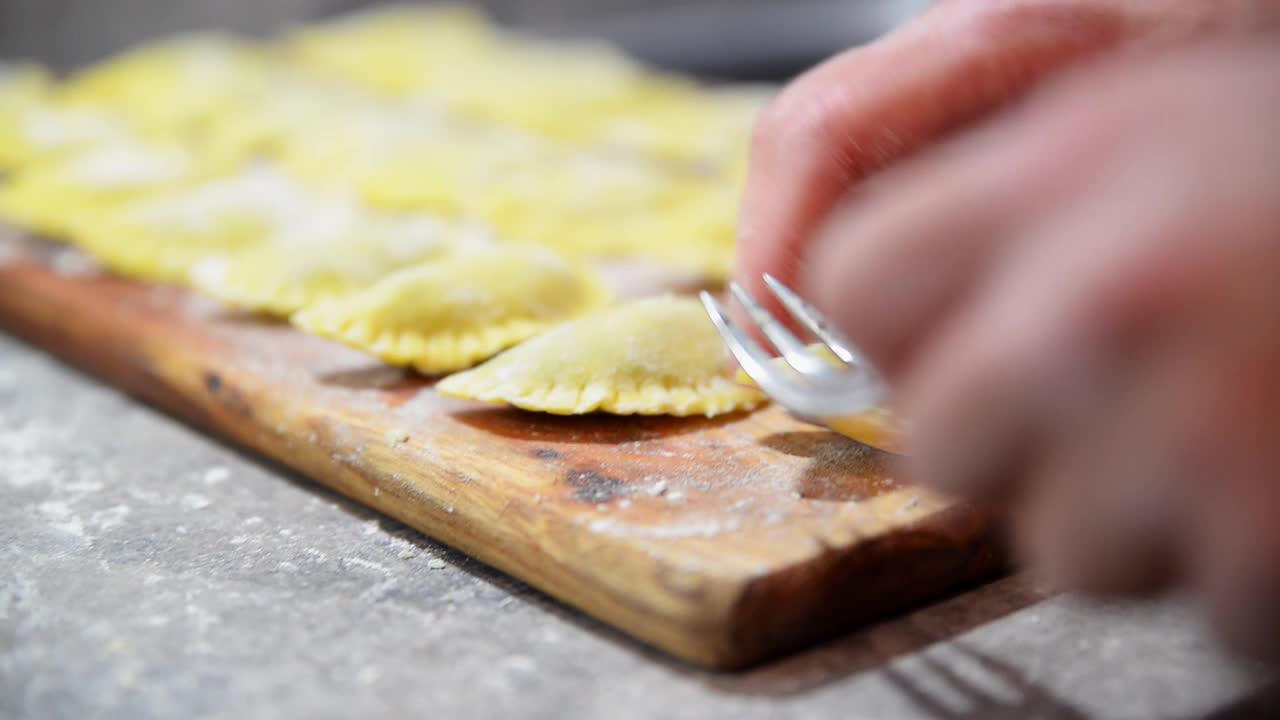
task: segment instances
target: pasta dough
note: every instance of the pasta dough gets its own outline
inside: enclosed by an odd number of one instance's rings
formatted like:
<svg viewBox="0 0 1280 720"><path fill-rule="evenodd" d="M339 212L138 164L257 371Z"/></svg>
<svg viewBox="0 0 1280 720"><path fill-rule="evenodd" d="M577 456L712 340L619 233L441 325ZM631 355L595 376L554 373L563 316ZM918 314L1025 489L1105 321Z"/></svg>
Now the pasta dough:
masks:
<svg viewBox="0 0 1280 720"><path fill-rule="evenodd" d="M739 385L723 375L724 349L721 339L697 300L667 296L637 301L567 324L525 343L472 370L447 378L436 386L442 394L463 399L508 403L524 409L559 414L581 414L598 411L620 414L715 415L754 408L765 399L757 390Z"/></svg>
<svg viewBox="0 0 1280 720"><path fill-rule="evenodd" d="M461 254L394 273L366 290L345 299L316 304L294 316L294 324L306 331L326 336L374 354L390 364L408 366L432 375L466 368L557 324L595 310L607 302L608 292L594 274L545 249L512 247Z"/></svg>
<svg viewBox="0 0 1280 720"><path fill-rule="evenodd" d="M180 36L130 50L87 69L70 78L61 96L72 105L106 110L124 117L144 132L168 135L190 130L198 123L225 112L246 94L265 81L266 53L247 42L228 35L209 33Z"/></svg>
<svg viewBox="0 0 1280 720"><path fill-rule="evenodd" d="M20 227L51 237L64 237L69 233L76 216L128 201L144 194L191 182L230 167L230 163L198 157L189 148L173 143L145 143L132 139L121 139L88 147L47 163L41 163L19 171L11 182L0 188L0 217Z"/></svg>
<svg viewBox="0 0 1280 720"><path fill-rule="evenodd" d="M393 272L462 249L473 249L493 243L488 233L479 227L449 223L424 215L378 215L343 207L336 212L320 212L313 222L290 228L252 249L227 256L212 256L194 266L191 277L192 285L228 305L285 318L310 305L342 297L362 289Z"/></svg>
<svg viewBox="0 0 1280 720"><path fill-rule="evenodd" d="M436 77L454 75L459 68L480 61L494 49L498 39L485 17L470 8L459 5L442 5L434 7L397 6L364 11L295 31L285 41L286 51L296 63L314 73L343 80L384 95L403 96L418 90Z"/></svg>
<svg viewBox="0 0 1280 720"><path fill-rule="evenodd" d="M50 73L41 66L31 63L9 63L0 61L0 108L6 109L34 103L47 98L53 84Z"/></svg>
<svg viewBox="0 0 1280 720"><path fill-rule="evenodd" d="M244 172L153 196L104 211L76 217L71 229L72 239L108 268L128 277L186 284L192 265L208 256L233 254L260 244L277 232L315 219L323 208L351 202L346 196L299 185L270 167L254 167Z"/></svg>
<svg viewBox="0 0 1280 720"><path fill-rule="evenodd" d="M128 124L121 118L103 110L67 107L44 100L35 100L30 102L16 102L7 106L0 106L0 170L12 170L29 164L54 158L69 151L95 144L128 137L133 133Z"/></svg>

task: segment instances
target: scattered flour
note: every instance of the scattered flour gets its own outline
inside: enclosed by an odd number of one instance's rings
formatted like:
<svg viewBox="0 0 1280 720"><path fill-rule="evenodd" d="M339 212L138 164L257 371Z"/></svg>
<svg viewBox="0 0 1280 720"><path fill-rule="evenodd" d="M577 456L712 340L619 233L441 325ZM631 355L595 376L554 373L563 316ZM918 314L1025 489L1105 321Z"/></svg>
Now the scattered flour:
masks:
<svg viewBox="0 0 1280 720"><path fill-rule="evenodd" d="M343 560L343 564L377 571L385 574L390 571L387 567L378 563L366 560L356 557L350 557Z"/></svg>
<svg viewBox="0 0 1280 720"><path fill-rule="evenodd" d="M61 248L52 255L51 265L54 272L63 277L91 277L101 274L101 267L89 256L73 248Z"/></svg>
<svg viewBox="0 0 1280 720"><path fill-rule="evenodd" d="M231 472L229 468L222 466L217 466L207 470L204 474L203 481L205 484L210 486L219 484L230 478Z"/></svg>
<svg viewBox="0 0 1280 720"><path fill-rule="evenodd" d="M127 517L131 512L131 507L121 504L106 509L93 512L90 516L89 523L94 528L99 531L104 531L122 525Z"/></svg>
<svg viewBox="0 0 1280 720"><path fill-rule="evenodd" d="M626 524L614 518L594 520L589 526L592 533L622 538L673 539L701 537L708 538L737 531L741 528L741 521L736 518L725 520L697 520L680 524L661 526L650 526Z"/></svg>
<svg viewBox="0 0 1280 720"><path fill-rule="evenodd" d="M195 493L187 493L182 496L180 500L180 504L183 509L190 511L195 511L204 509L213 503L208 497Z"/></svg>
<svg viewBox="0 0 1280 720"><path fill-rule="evenodd" d="M76 515L68 503L60 501L44 501L37 506L38 511L47 516L50 527L81 538L86 538L84 525L82 519Z"/></svg>

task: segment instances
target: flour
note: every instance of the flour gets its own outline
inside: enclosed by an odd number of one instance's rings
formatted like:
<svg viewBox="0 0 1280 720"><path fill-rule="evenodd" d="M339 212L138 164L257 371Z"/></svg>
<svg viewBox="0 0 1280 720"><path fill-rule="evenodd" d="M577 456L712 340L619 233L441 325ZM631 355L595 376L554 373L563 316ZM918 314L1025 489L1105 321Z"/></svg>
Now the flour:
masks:
<svg viewBox="0 0 1280 720"><path fill-rule="evenodd" d="M191 511L197 511L208 507L212 502L208 497L195 493L187 493L182 496L180 500L180 505L184 510Z"/></svg>
<svg viewBox="0 0 1280 720"><path fill-rule="evenodd" d="M732 518L724 521L709 519L702 520L696 519L689 521L670 525L652 526L628 524L613 518L593 520L588 526L592 533L620 538L638 538L662 540L689 538L710 538L740 530L742 525L740 518Z"/></svg>
<svg viewBox="0 0 1280 720"><path fill-rule="evenodd" d="M22 119L22 133L32 144L41 149L48 150L91 142L108 140L127 136L127 132L121 123L104 114L85 110L59 109L41 107L29 109Z"/></svg>
<svg viewBox="0 0 1280 720"><path fill-rule="evenodd" d="M75 157L68 167L69 178L75 184L103 190L116 190L157 185L180 181L192 171L190 158L185 151L175 148L158 148L139 143L128 142L110 144L93 148Z"/></svg>
<svg viewBox="0 0 1280 720"><path fill-rule="evenodd" d="M89 525L99 532L106 531L124 524L125 520L133 512L128 505L119 504L104 510L94 511L90 516Z"/></svg>
<svg viewBox="0 0 1280 720"><path fill-rule="evenodd" d="M60 248L52 257L50 265L54 272L60 276L69 278L88 277L98 276L102 273L101 267L90 257L84 253L73 248Z"/></svg>
<svg viewBox="0 0 1280 720"><path fill-rule="evenodd" d="M369 570L373 570L385 574L390 572L389 568L378 563L355 557L341 559L341 563L345 566L352 566Z"/></svg>
<svg viewBox="0 0 1280 720"><path fill-rule="evenodd" d="M27 254L23 250L18 243L0 236L0 269L18 264L27 258Z"/></svg>
<svg viewBox="0 0 1280 720"><path fill-rule="evenodd" d="M87 539L84 524L81 518L75 514L67 503L59 501L47 501L39 504L36 509L46 516L50 527L82 539Z"/></svg>
<svg viewBox="0 0 1280 720"><path fill-rule="evenodd" d="M204 474L203 479L204 484L212 486L219 484L230 478L232 472L228 468L221 466L217 466L207 470Z"/></svg>

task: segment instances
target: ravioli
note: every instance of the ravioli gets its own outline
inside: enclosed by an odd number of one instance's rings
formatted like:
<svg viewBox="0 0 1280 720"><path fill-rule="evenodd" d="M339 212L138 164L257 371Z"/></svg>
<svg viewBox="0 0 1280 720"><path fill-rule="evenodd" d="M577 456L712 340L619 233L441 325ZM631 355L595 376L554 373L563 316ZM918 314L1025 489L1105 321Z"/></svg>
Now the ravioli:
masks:
<svg viewBox="0 0 1280 720"><path fill-rule="evenodd" d="M693 273L713 281L723 282L730 276L736 248L736 232L740 190L736 184L722 182L695 189L669 207L647 216L631 229L632 238L629 247L634 255L649 258L675 270Z"/></svg>
<svg viewBox="0 0 1280 720"><path fill-rule="evenodd" d="M87 69L69 79L62 93L63 99L70 104L90 108L103 108L127 118L131 123L147 132L170 135L190 130L195 124L215 115L226 113L264 81L268 63L266 51L244 40L226 34L204 33L174 37L126 51Z"/></svg>
<svg viewBox="0 0 1280 720"><path fill-rule="evenodd" d="M481 192L508 175L511 168L529 166L546 167L562 154L553 152L545 141L511 129L462 124L428 105L407 102L368 104L324 122L298 126L281 139L277 153L282 165L298 177L321 181L341 180L356 187L370 204L388 210L418 210L457 215L464 212L462 198Z"/></svg>
<svg viewBox="0 0 1280 720"><path fill-rule="evenodd" d="M13 63L0 61L0 108L15 108L35 103L47 98L53 87L52 75L45 68L33 63Z"/></svg>
<svg viewBox="0 0 1280 720"><path fill-rule="evenodd" d="M285 318L308 306L352 294L367 287L392 272L461 250L473 250L493 243L487 231L479 227L446 222L428 215L397 215L375 214L351 210L346 212L319 212L319 221L284 230L255 247L237 254L211 256L194 265L191 275L192 285L227 305Z"/></svg>
<svg viewBox="0 0 1280 720"><path fill-rule="evenodd" d="M567 415L600 411L622 415L716 415L755 408L765 400L758 390L740 385L724 375L725 350L721 339L701 305L692 298L666 296L641 300L598 313L547 332L470 371L451 376L436 386L441 394L457 398L510 404L528 410Z"/></svg>
<svg viewBox="0 0 1280 720"><path fill-rule="evenodd" d="M418 92L466 116L526 129L562 141L584 141L596 118L607 113L620 113L642 104L683 97L695 92L690 81L652 72L607 45L583 41L553 45L508 35L499 46L472 63L454 65L449 73L429 74Z"/></svg>
<svg viewBox="0 0 1280 720"><path fill-rule="evenodd" d="M628 108L626 112L612 113L600 116L588 136L593 144L621 149L666 161L724 172L731 168L739 154L748 147L751 130L760 111L777 91L773 87L744 85L712 89Z"/></svg>
<svg viewBox="0 0 1280 720"><path fill-rule="evenodd" d="M105 142L121 140L133 136L133 130L123 118L101 109L75 108L43 98L29 102L16 102L12 105L0 107L0 170L12 170L30 164L55 158L70 151Z"/></svg>
<svg viewBox="0 0 1280 720"><path fill-rule="evenodd" d="M77 218L71 228L72 240L96 258L104 266L127 277L185 284L193 265L204 257L240 252L263 242L275 232L316 221L322 209L351 201L343 195L299 185L270 167L256 166L247 171L152 196Z"/></svg>
<svg viewBox="0 0 1280 720"><path fill-rule="evenodd" d="M459 68L479 62L494 49L497 41L494 30L482 14L462 5L439 5L435 7L395 7L366 10L300 29L285 39L285 48L290 57L303 68L323 76L342 80L388 96L406 96L420 89L434 77L457 74Z"/></svg>
<svg viewBox="0 0 1280 720"><path fill-rule="evenodd" d="M376 154L366 155L368 171L358 182L366 198L376 206L392 209L421 209L469 216L493 225L509 237L515 237L512 225L502 226L500 217L473 201L481 197L510 197L514 187L521 183L544 185L554 181L545 176L566 156L563 150L535 136L508 128L484 126L454 126L438 122L433 126L419 122L398 142L383 140L376 143Z"/></svg>
<svg viewBox="0 0 1280 720"><path fill-rule="evenodd" d="M465 198L467 212L515 232L521 227L551 225L563 234L585 223L601 223L634 213L652 213L674 205L698 185L693 181L665 171L651 164L629 158L609 157L589 152L560 152L553 163L528 163L506 168L503 174L490 178L488 186L479 188ZM554 233L546 233L532 239L571 247L576 243ZM586 240L578 240L583 245L597 244Z"/></svg>
<svg viewBox="0 0 1280 720"><path fill-rule="evenodd" d="M273 67L262 80L237 103L195 124L192 134L193 141L217 154L244 157L267 157L279 163L283 147L300 134L309 134L317 140L307 151L314 153L330 148L320 140L324 136L333 144L338 125L354 114L375 106L374 100L358 89L342 84L318 80L291 68ZM341 176L341 171L336 168L326 176L332 178Z"/></svg>
<svg viewBox="0 0 1280 720"><path fill-rule="evenodd" d="M609 46L587 42L551 44L501 32L481 14L458 5L424 9L398 8L361 13L299 30L286 40L287 51L300 65L326 77L339 78L390 97L427 99L463 117L524 129L564 141L590 141L589 133L602 113L619 113L642 104L696 94L692 82L646 70Z"/></svg>
<svg viewBox="0 0 1280 720"><path fill-rule="evenodd" d="M426 374L441 374L466 368L555 325L596 310L608 302L609 293L594 273L542 248L510 247L462 253L392 274L366 290L344 299L315 304L294 316L293 324L308 332L334 339L368 352L393 365L410 366Z"/></svg>
<svg viewBox="0 0 1280 720"><path fill-rule="evenodd" d="M185 146L169 143L146 143L126 138L91 146L46 163L40 163L20 170L10 182L0 188L0 217L17 226L54 238L67 236L77 216L124 202L134 198L191 182L229 168L229 163L198 156Z"/></svg>

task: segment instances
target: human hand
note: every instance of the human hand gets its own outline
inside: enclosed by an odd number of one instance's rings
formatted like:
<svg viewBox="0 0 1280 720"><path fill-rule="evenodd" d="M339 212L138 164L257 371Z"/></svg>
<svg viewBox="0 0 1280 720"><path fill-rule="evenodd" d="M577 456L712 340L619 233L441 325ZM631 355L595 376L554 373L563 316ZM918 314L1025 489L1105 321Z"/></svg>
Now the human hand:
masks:
<svg viewBox="0 0 1280 720"><path fill-rule="evenodd" d="M908 464L913 478L962 494L998 497L1014 503L1019 547L1028 562L1060 586L1104 592L1138 591L1185 583L1199 594L1232 644L1260 655L1280 650L1280 356L1280 41L1265 38L1187 50L1159 59L1117 61L1084 71L1033 97L1022 109L884 172L850 196L807 250L797 288L855 340L894 384L911 427Z"/></svg>
<svg viewBox="0 0 1280 720"><path fill-rule="evenodd" d="M769 298L760 277L766 271L791 284L805 249L828 213L853 185L1018 98L1045 78L1108 50L1177 43L1199 35L1280 25L1280 6L1266 0L946 0L877 43L842 54L795 81L762 115L754 135L748 184L741 211L736 280L758 297Z"/></svg>

